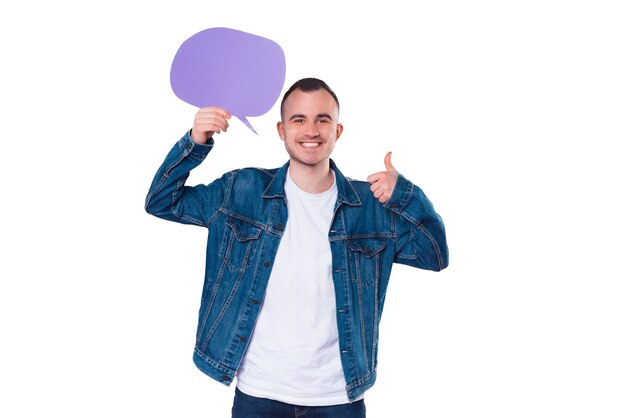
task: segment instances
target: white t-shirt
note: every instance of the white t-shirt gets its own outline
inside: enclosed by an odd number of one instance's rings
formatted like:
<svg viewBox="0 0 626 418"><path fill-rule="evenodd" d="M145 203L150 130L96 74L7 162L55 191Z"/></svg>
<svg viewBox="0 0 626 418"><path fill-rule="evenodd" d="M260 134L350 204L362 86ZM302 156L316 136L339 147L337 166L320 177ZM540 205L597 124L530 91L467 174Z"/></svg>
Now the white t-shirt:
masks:
<svg viewBox="0 0 626 418"><path fill-rule="evenodd" d="M328 237L337 196L336 184L321 194L311 194L303 191L296 186L291 177L287 175L285 189L287 199L288 217L284 233L279 246L262 307L252 337L238 373L237 387L243 392L252 396L272 399L292 404L307 406L335 405L348 402L341 362L337 328L335 292L332 277L332 257Z"/></svg>

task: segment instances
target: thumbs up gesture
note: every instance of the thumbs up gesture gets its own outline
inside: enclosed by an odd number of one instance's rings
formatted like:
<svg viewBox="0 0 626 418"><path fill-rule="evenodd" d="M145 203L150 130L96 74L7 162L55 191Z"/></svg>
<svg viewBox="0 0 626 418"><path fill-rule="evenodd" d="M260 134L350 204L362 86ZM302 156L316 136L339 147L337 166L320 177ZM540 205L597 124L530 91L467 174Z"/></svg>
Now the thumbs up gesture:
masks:
<svg viewBox="0 0 626 418"><path fill-rule="evenodd" d="M375 173L368 176L367 180L371 185L370 189L373 193L375 198L376 198L382 203L386 203L391 197L397 181L398 173L391 162L391 157L392 153L388 152L385 157L384 162L386 171Z"/></svg>

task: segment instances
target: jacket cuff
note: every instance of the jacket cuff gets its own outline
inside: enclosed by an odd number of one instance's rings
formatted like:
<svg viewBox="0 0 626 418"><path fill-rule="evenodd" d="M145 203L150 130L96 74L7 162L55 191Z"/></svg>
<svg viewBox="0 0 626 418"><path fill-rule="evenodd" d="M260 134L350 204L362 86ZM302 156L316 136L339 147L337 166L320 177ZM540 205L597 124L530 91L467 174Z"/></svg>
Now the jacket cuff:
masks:
<svg viewBox="0 0 626 418"><path fill-rule="evenodd" d="M191 129L185 133L185 135L179 140L178 145L184 156L191 156L191 157L201 161L204 160L213 147L215 143L212 136L206 144L199 144L195 142L191 139Z"/></svg>

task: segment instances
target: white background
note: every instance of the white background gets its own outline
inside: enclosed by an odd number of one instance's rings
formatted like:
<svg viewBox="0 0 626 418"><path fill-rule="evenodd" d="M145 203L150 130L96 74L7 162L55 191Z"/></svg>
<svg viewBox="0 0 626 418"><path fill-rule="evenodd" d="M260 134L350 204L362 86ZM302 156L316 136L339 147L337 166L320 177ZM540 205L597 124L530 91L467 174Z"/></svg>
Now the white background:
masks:
<svg viewBox="0 0 626 418"><path fill-rule="evenodd" d="M153 175L174 142L190 127L196 109L176 98L169 85L169 66L179 46L191 35L211 27L229 27L269 38L281 45L287 58L286 87L301 77L312 76L326 80L340 97L345 130L333 156L345 174L359 179L382 169L385 152L392 149L395 167L425 190L446 223L451 257L450 268L438 274L398 266L394 269L382 321L378 382L367 394L368 417L626 417L626 294L623 143L626 138L626 15L619 1L560 1L308 2L234 1L160 2L9 2L0 9L1 192L0 415L4 417L229 417L233 391L201 374L191 360L203 276L205 229L161 221L144 213L143 201ZM275 131L277 104L267 115L250 119L260 135L254 135L237 120L189 182L206 182L235 166L281 166L287 157Z"/></svg>

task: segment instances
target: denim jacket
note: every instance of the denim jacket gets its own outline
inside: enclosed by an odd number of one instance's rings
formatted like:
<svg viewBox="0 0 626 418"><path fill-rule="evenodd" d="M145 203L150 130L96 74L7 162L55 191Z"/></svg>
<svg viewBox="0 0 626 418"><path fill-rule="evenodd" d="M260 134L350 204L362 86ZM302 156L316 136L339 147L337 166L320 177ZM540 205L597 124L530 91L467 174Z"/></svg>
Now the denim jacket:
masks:
<svg viewBox="0 0 626 418"><path fill-rule="evenodd" d="M164 219L208 228L206 266L193 359L197 367L210 377L227 385L232 382L244 355L260 309L277 251L288 217L284 187L288 164L276 169L245 168L231 171L207 185L186 186L185 182L191 170L202 162L214 145L212 138L207 145L196 145L187 133L171 150L155 176L145 202L146 212ZM372 194L369 183L345 178L331 159L331 167L335 172L338 195L328 239L332 255L332 274L336 297L336 310L341 360L349 401L356 399L374 384L376 378L379 324L393 262L439 272L448 265L448 253L443 222L422 190L399 174L391 199L382 205Z"/></svg>

